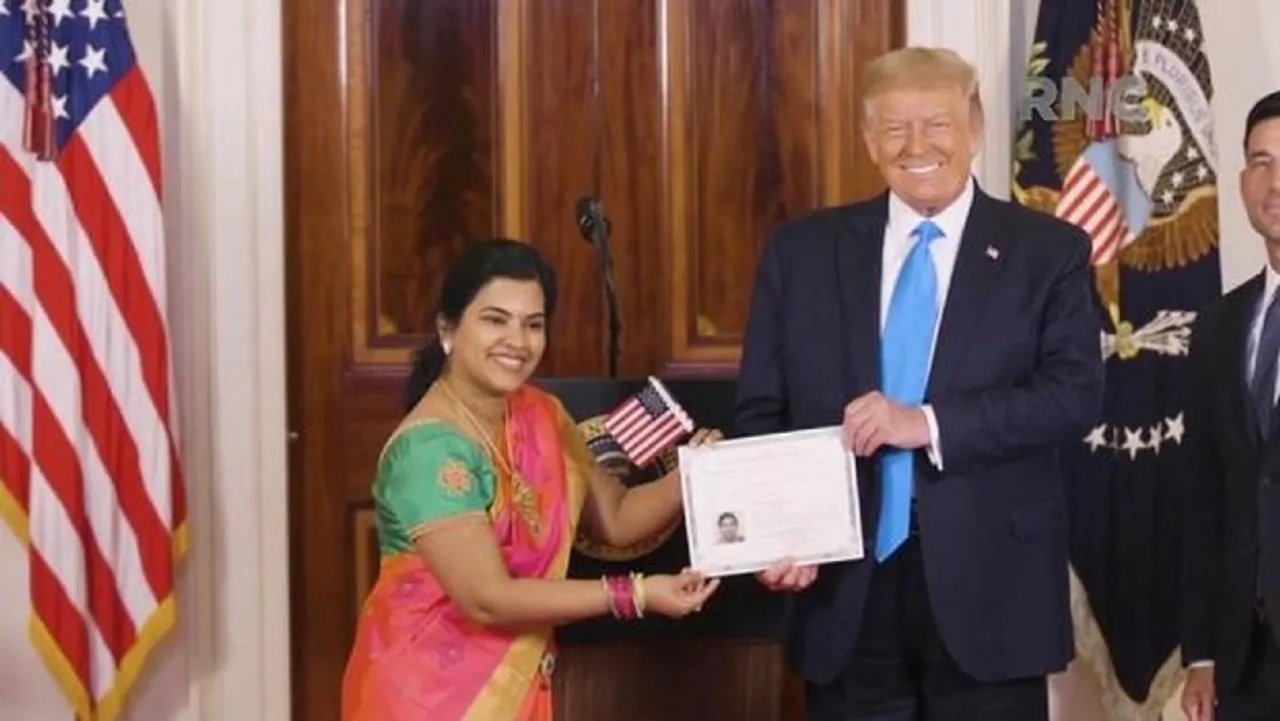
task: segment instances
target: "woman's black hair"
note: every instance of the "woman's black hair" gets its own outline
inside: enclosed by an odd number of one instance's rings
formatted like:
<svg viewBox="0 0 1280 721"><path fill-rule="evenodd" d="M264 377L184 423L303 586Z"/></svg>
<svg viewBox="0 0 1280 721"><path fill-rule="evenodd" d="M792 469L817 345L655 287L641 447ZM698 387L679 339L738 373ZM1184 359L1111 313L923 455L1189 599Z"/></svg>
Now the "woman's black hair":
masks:
<svg viewBox="0 0 1280 721"><path fill-rule="evenodd" d="M505 238L495 238L472 243L459 255L445 273L437 305L438 313L429 319L429 340L416 354L405 392L406 410L414 408L443 371L446 358L436 326L438 317L456 325L481 289L494 279L536 280L542 288L545 301L545 312L549 323L555 309L557 284L554 268L529 244Z"/></svg>

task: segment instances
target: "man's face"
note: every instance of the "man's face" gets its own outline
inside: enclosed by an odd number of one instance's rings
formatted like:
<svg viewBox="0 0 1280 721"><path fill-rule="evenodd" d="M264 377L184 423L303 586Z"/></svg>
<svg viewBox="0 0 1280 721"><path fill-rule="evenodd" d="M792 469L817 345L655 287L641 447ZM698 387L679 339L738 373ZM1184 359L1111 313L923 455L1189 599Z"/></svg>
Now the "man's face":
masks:
<svg viewBox="0 0 1280 721"><path fill-rule="evenodd" d="M719 521L719 527L722 539L727 540L732 540L736 538L738 534L738 525L736 519L731 517L727 517Z"/></svg>
<svg viewBox="0 0 1280 721"><path fill-rule="evenodd" d="M972 162L980 147L981 119L965 93L954 87L890 89L868 100L864 139L870 155L890 189L923 216L936 213L961 195L970 175Z"/></svg>
<svg viewBox="0 0 1280 721"><path fill-rule="evenodd" d="M1242 199L1252 227L1270 243L1280 243L1280 117L1264 121L1253 128L1246 141L1245 165L1240 174L1240 183Z"/></svg>

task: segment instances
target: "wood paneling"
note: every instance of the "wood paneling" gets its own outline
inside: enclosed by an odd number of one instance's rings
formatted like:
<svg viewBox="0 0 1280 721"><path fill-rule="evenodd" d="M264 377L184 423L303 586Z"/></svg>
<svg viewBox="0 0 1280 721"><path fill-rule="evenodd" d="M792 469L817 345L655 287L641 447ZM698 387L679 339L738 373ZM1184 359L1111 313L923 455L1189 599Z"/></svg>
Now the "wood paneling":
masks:
<svg viewBox="0 0 1280 721"><path fill-rule="evenodd" d="M603 199L613 227L612 243L624 321L621 373L733 374L760 244L777 224L815 208L868 196L881 188L865 157L858 129L857 76L864 61L902 42L903 2L895 0L285 0L286 154L290 384L290 422L298 435L292 453L295 719L336 720L340 681L362 595L377 571L368 485L381 445L399 417L405 363L430 326L442 270L472 238L502 234L535 243L558 269L562 296L542 374L558 376L601 376L606 368L605 313L594 250L577 232L574 204L588 194ZM719 640L636 647L574 648L565 653L557 680L559 713L563 719L776 719L784 716L778 649L739 641ZM693 673L697 681L679 680L676 670Z"/></svg>
<svg viewBox="0 0 1280 721"><path fill-rule="evenodd" d="M821 205L819 169L822 145L816 120L819 92L816 36L821 2L774 3L767 0L730 0L726 2L665 2L670 88L666 114L667 210L671 292L671 360L677 363L733 364L744 325L755 264L764 238L776 224Z"/></svg>
<svg viewBox="0 0 1280 721"><path fill-rule="evenodd" d="M364 508L356 511L353 518L353 533L349 543L353 551L351 559L354 573L352 588L352 608L361 609L365 599L376 581L380 565L380 556L375 521L375 513L370 509Z"/></svg>
<svg viewBox="0 0 1280 721"><path fill-rule="evenodd" d="M781 651L776 645L745 641L708 642L696 640L664 640L651 643L574 648L574 654L563 654L556 671L556 718L596 721L799 721L804 714L785 711L782 698Z"/></svg>
<svg viewBox="0 0 1280 721"><path fill-rule="evenodd" d="M429 328L443 268L473 239L491 235L498 217L496 180L499 95L496 68L498 2L491 0L463 2L417 2L413 0L348 0L347 65L358 70L347 76L346 146L348 153L350 232L352 255L353 347L358 363L401 363Z"/></svg>

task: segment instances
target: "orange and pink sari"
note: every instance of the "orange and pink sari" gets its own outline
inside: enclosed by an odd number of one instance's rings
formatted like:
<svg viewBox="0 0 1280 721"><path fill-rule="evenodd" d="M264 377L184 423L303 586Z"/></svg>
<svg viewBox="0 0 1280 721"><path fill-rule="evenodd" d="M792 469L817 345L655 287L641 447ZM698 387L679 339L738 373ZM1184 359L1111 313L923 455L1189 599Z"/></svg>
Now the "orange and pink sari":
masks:
<svg viewBox="0 0 1280 721"><path fill-rule="evenodd" d="M528 386L510 400L504 443L518 478L505 477L478 446L442 421L424 420L402 426L386 443L373 486L382 559L379 577L363 609L343 684L342 721L552 721L550 673L554 665L553 628L513 634L470 622L444 592L415 551L414 538L471 514L485 513L513 578L564 579L582 504L590 456L573 423L555 398Z"/></svg>

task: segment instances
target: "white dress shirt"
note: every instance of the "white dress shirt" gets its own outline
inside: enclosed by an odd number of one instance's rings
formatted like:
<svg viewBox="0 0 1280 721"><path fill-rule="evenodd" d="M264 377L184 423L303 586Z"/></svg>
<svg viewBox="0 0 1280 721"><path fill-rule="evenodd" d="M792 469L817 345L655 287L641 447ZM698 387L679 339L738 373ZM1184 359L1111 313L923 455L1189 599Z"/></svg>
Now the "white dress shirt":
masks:
<svg viewBox="0 0 1280 721"><path fill-rule="evenodd" d="M951 281L962 236L974 198L974 182L971 176L961 195L951 204L930 218L926 218L890 191L888 205L888 215L882 253L882 284L880 296L880 327L883 332L896 282L908 255L916 242L913 232L924 220L931 220L942 232L942 237L935 239L930 246L937 279L937 313L930 350L929 362L931 366L946 298ZM922 409L929 425L930 441L927 454L936 467L943 468L937 421L931 406L926 405Z"/></svg>

